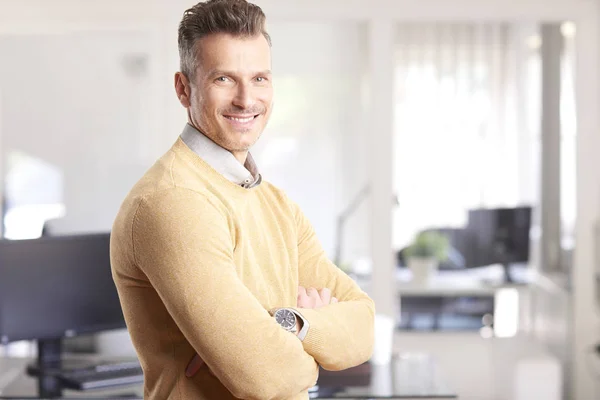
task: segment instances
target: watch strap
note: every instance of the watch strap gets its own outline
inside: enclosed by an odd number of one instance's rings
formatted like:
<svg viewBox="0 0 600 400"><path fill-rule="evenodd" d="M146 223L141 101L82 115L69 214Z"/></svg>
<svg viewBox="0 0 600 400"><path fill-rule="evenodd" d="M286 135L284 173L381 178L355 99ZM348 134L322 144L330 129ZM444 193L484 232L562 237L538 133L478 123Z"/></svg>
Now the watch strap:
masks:
<svg viewBox="0 0 600 400"><path fill-rule="evenodd" d="M307 319L305 319L303 315L298 311L293 309L298 319L299 317L302 322L302 326L297 334L297 336L300 341L304 341L305 337L306 337L309 330L310 325Z"/></svg>

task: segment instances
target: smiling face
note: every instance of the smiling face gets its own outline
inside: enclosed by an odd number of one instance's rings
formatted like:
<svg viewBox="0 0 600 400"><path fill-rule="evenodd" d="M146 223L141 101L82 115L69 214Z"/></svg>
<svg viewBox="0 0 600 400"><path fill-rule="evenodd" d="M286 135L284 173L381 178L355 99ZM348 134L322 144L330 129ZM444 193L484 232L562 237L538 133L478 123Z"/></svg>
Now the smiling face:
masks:
<svg viewBox="0 0 600 400"><path fill-rule="evenodd" d="M175 85L177 94L182 105L187 108L190 123L214 142L232 153L240 162L244 163L249 148L258 140L268 121L272 107L273 91L271 79L271 57L270 46L262 34L247 38L218 33L209 35L199 39L197 45L198 67L191 83L180 71L175 75Z"/></svg>

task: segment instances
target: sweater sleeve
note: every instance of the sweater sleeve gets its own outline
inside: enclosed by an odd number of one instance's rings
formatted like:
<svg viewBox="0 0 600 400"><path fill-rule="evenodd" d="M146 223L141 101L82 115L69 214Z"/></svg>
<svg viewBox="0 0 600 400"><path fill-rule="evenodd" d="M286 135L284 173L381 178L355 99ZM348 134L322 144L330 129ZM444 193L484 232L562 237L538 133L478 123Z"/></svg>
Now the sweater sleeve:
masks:
<svg viewBox="0 0 600 400"><path fill-rule="evenodd" d="M374 302L358 286L355 282L328 259L310 223L297 205L292 203L297 227L299 268L299 284L306 288L313 287L319 289L327 287L340 302L316 309L296 309L311 323L307 335L303 342L304 349L317 360L322 367L328 370L343 370L360 364L367 361L372 353L374 337Z"/></svg>
<svg viewBox="0 0 600 400"><path fill-rule="evenodd" d="M233 259L234 237L231 233L233 224L225 211L212 204L207 196L187 189L173 188L146 197L140 203L134 217L132 232L135 262L146 275L182 333L218 379L235 397L246 399L283 399L293 397L315 384L318 374L318 366L313 357L307 353L295 335L282 329L237 276Z"/></svg>

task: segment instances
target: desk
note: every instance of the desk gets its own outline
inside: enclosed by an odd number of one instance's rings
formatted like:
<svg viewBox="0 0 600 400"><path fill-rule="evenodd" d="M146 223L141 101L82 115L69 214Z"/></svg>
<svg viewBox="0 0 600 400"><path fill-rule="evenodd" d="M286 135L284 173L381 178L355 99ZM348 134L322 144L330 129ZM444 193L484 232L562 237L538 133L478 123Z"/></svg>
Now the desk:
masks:
<svg viewBox="0 0 600 400"><path fill-rule="evenodd" d="M414 354L396 355L390 364L385 366L377 366L367 363L344 371L334 372L322 370L317 385L318 390L310 393L310 397L314 399L453 399L458 397L444 381L435 361L427 355ZM37 395L37 380L24 374L24 369L30 359L0 358L0 399L41 399ZM65 390L62 399L141 399L144 393L140 384L111 390L81 392Z"/></svg>
<svg viewBox="0 0 600 400"><path fill-rule="evenodd" d="M531 300L531 290L539 278L531 269L523 268L516 268L512 270L513 276L518 283L507 283L502 281L502 270L494 267L453 271L439 271L430 282L423 284L416 284L411 281L411 273L406 269L398 270L396 275L397 281L396 287L399 298L412 298L423 299L424 306L427 306L427 298L454 298L464 297L489 298L493 300L493 331L496 336L505 337L513 336L520 332L526 332L530 330Z"/></svg>
<svg viewBox="0 0 600 400"><path fill-rule="evenodd" d="M530 287L536 280L537 276L531 269L523 268L512 268L512 274L518 283L507 283L502 281L502 270L494 266L486 268L439 271L434 275L431 281L424 284L416 284L411 281L412 276L409 270L405 268L396 270L396 287L399 294L404 295L435 296L482 296L489 295L494 296L500 289L521 289Z"/></svg>
<svg viewBox="0 0 600 400"><path fill-rule="evenodd" d="M402 298L423 298L423 308L427 308L426 313L436 316L440 305L427 305L429 298L435 302L435 298L442 298L477 297L493 299L493 330L495 335L501 337L510 337L520 333L528 333L532 328L532 306L531 291L541 278L539 274L529 268L512 268L512 274L518 283L507 283L502 281L503 272L501 266L492 266L483 268L442 271L437 272L430 282L419 284L412 282L412 273L406 268L398 268L395 273L395 288L402 312ZM373 289L369 276L355 276L354 278L361 288L369 294Z"/></svg>

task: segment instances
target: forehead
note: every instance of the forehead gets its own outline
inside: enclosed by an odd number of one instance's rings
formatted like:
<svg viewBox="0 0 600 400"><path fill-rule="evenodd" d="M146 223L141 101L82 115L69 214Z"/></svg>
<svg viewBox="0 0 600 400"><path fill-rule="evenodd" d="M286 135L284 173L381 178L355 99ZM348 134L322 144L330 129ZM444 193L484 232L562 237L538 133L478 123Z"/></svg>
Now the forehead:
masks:
<svg viewBox="0 0 600 400"><path fill-rule="evenodd" d="M271 69L271 52L270 47L265 37L261 34L251 37L237 37L227 34L213 34L200 39L197 44L197 51L199 70L202 73L207 73L214 70L219 70L234 71L240 73L249 73Z"/></svg>

